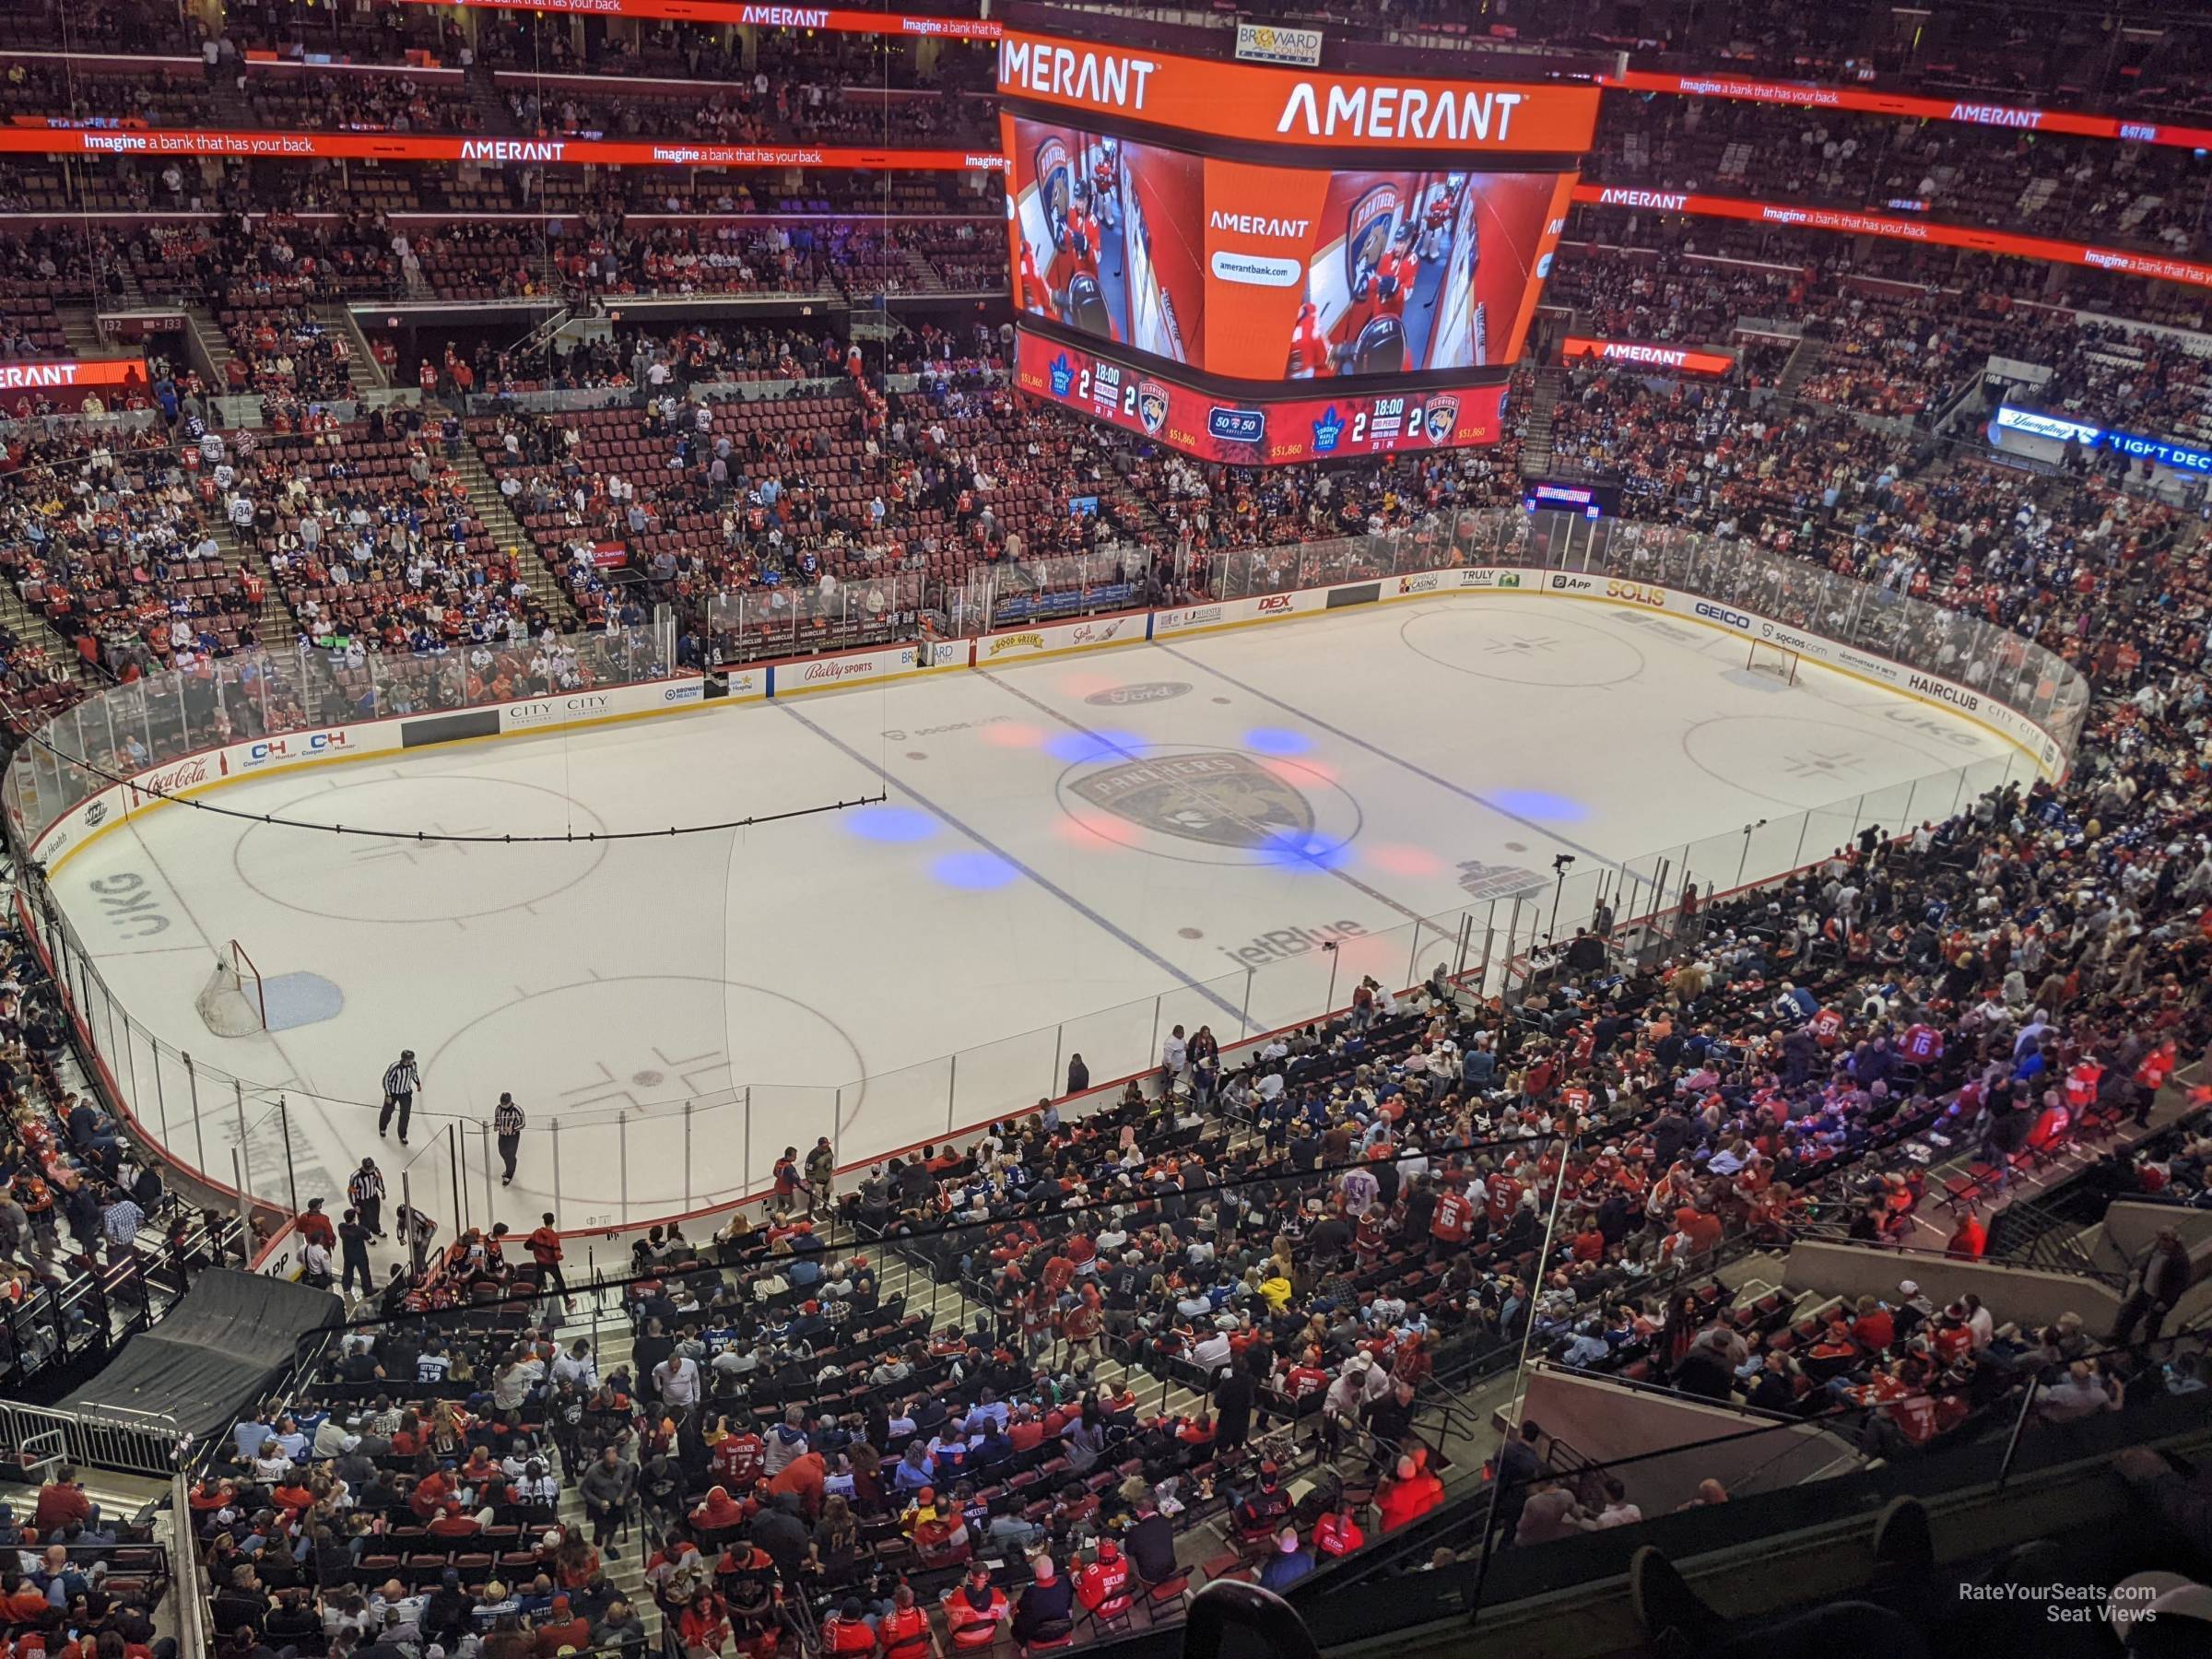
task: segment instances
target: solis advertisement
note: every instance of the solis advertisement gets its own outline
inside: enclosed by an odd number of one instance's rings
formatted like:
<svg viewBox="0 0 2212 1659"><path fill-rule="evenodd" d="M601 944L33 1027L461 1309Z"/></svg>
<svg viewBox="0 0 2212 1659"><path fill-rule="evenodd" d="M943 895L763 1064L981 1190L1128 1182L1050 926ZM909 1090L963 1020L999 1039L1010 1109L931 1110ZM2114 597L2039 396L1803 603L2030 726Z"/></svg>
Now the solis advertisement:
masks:
<svg viewBox="0 0 2212 1659"><path fill-rule="evenodd" d="M1357 391L1349 385L1289 385L1245 395L1223 394L1024 330L1018 339L1017 382L1018 389L1210 461L1240 465L1275 465L1493 443L1501 429L1505 388L1501 383Z"/></svg>
<svg viewBox="0 0 2212 1659"><path fill-rule="evenodd" d="M1024 117L1003 117L1011 178L1006 207L1018 304L1026 313L1215 378L1252 382L1399 376L1510 366L1519 356L1573 183L1572 174L1293 167L1199 156L1156 144Z"/></svg>

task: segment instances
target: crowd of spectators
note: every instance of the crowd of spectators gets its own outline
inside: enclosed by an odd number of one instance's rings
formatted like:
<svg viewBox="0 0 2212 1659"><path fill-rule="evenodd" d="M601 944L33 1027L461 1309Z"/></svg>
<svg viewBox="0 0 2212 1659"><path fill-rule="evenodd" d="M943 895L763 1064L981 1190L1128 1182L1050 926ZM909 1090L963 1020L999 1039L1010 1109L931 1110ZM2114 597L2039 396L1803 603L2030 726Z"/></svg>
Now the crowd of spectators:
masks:
<svg viewBox="0 0 2212 1659"><path fill-rule="evenodd" d="M41 1371L105 1343L111 1307L91 1287L100 1278L120 1286L142 1249L166 1248L180 1274L201 1255L194 1214L168 1193L159 1169L94 1098L64 1086L67 1018L54 990L19 931L0 932L0 1379L14 1397ZM112 1528L103 1536L49 1536L62 1523L41 1504L38 1545L114 1542ZM0 1508L0 1535L18 1524Z"/></svg>
<svg viewBox="0 0 2212 1659"><path fill-rule="evenodd" d="M143 427L112 435L76 432L47 438L22 436L7 444L7 470L0 476L0 567L26 605L45 617L82 659L118 672L126 662L188 668L202 659L253 642L254 578L224 557L211 528L213 511L163 429Z"/></svg>
<svg viewBox="0 0 2212 1659"><path fill-rule="evenodd" d="M2100 242L2145 244L2183 255L2194 250L2212 174L2205 159L2179 147L2130 145L1935 120L1917 122L1832 110L1808 111L1727 99L1669 98L1643 105L1634 124L1606 124L1584 171L1605 183L1734 194L1907 214Z"/></svg>

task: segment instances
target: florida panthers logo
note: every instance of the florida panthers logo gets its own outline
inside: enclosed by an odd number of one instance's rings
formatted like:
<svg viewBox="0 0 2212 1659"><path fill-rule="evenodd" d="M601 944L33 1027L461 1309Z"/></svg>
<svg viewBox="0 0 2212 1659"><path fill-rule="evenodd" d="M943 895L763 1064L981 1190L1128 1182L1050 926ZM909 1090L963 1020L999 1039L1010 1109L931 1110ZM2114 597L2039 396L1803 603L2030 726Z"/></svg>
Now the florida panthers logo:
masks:
<svg viewBox="0 0 2212 1659"><path fill-rule="evenodd" d="M1137 391L1137 413L1144 430L1149 435L1157 436L1164 428L1169 407L1169 395L1165 387L1157 382L1147 380L1140 382Z"/></svg>
<svg viewBox="0 0 2212 1659"><path fill-rule="evenodd" d="M1447 444L1455 433L1459 409L1459 398L1453 394L1439 394L1430 397L1422 419L1422 429L1431 444Z"/></svg>

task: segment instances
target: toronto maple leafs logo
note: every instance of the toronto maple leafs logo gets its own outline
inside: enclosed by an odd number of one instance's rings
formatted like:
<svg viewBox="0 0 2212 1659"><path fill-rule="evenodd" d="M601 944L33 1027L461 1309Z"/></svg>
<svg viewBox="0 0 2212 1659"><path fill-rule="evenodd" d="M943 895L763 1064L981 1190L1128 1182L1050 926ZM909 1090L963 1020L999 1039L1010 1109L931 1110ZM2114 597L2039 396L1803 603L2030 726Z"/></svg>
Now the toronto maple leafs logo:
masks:
<svg viewBox="0 0 2212 1659"><path fill-rule="evenodd" d="M1317 454L1334 453L1341 438L1345 425L1335 406L1332 402L1312 423L1312 450Z"/></svg>
<svg viewBox="0 0 2212 1659"><path fill-rule="evenodd" d="M1050 385L1053 396L1063 398L1067 397L1072 390L1075 375L1074 366L1065 350L1049 364Z"/></svg>

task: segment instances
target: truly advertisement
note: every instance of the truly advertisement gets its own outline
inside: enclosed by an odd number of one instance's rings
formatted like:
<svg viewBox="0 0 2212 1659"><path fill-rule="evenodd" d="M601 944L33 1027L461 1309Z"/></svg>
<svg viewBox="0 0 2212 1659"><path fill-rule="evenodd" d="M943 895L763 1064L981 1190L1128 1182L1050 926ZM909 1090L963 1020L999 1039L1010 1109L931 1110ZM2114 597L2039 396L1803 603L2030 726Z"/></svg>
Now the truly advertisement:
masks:
<svg viewBox="0 0 2212 1659"><path fill-rule="evenodd" d="M1692 215L1771 224L1784 224L1855 235L1866 235L2101 269L2196 287L2212 287L2212 264L2063 240L1915 219L1902 219L1878 213L1682 193L1664 193L1577 183L1571 194L1575 203L1595 206L1653 207Z"/></svg>
<svg viewBox="0 0 2212 1659"><path fill-rule="evenodd" d="M1094 353L1023 329L1018 338L1017 383L1020 389L1207 460L1241 465L1270 465L1493 443L1501 430L1505 388L1498 384L1367 394L1299 394L1302 387L1229 400L1162 376L1139 373ZM1101 366L1119 377L1120 395L1109 406L1094 394Z"/></svg>

